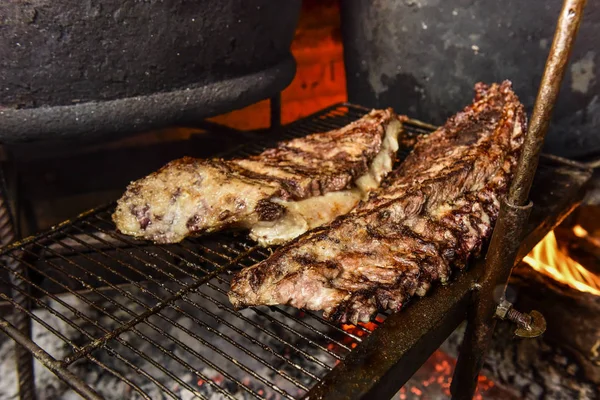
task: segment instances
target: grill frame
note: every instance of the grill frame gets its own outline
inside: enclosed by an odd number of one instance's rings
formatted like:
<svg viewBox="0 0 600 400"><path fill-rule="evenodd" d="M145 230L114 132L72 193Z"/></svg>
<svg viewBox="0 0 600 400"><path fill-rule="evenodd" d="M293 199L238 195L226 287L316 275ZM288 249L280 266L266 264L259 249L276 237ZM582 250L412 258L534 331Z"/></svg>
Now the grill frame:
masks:
<svg viewBox="0 0 600 400"><path fill-rule="evenodd" d="M240 235L219 234L186 240L181 247L194 259L203 258L210 264L212 257L219 257L211 246L216 246L228 256L214 269L203 267L190 270L207 274L199 278L171 260L183 257L172 250L174 246L155 246L109 231L110 222L106 217L113 205L108 205L87 212L48 231L12 244L0 251L1 259L15 261L58 286L44 287L4 265L5 270L40 293L66 307L57 296L61 288L80 298L83 289L110 302L110 297L103 292L107 287L134 302L140 302L127 288L148 289L121 270L143 276L128 260L128 245L149 256L155 251L167 254L161 262L171 272L167 273L150 264L152 275L141 281L149 282L167 292L169 297L165 299L155 294L153 303L141 302L142 312L137 315L134 311L128 321L117 321L118 327L108 331L100 338L90 334L89 342L81 346L61 338L73 348L73 353L57 361L5 320L0 321L0 329L22 345L85 398L98 398L84 382L71 373L68 367L82 358L102 365L93 352L105 351L118 358L123 356L109 344L116 342L134 352L120 336L123 332L144 336L137 327L141 324L152 326L151 317L168 318L161 311L171 309L186 314L176 302L190 302L189 296L199 288L216 286L212 280L227 284L220 275L231 276L230 266L245 262L257 262L269 254ZM434 294L415 302L403 312L388 317L381 315L370 328L381 325L371 336L369 328L360 325L356 329L361 335L350 333L324 320L316 313L291 310L285 307L253 308L253 312L270 324L282 325L280 317L294 321L294 326L281 328L332 358L333 365L322 362L293 343L284 344L325 371L320 377L280 355L277 359L311 378L313 382L308 386L292 377L280 375L301 389L306 397L351 398L392 395L416 370L464 318L468 307L471 288L481 274L481 260L465 273L461 273L452 285L435 289ZM583 186L591 174L585 167L556 157L544 157L541 170L546 166L551 171L563 170L560 194L549 199L550 204L542 202L534 211L527 236L521 247L520 257L524 256L541 238L579 204ZM248 146L241 146L221 156L243 156L259 152L280 140L343 126L367 112L366 108L341 102L285 127L281 136L268 138ZM83 269L71 257L75 255L99 266L95 256L102 257L120 265L119 270L109 272L110 279ZM411 134L426 134L436 127L412 119L406 126ZM11 304L18 314L25 314L43 325L36 315L5 294L0 294L1 299ZM228 399L232 395L196 368L196 375ZM244 316L243 321L276 340L283 340L273 332ZM283 398L296 397L265 381L263 377L253 376ZM331 341L343 355L333 352L319 343L317 337ZM103 284L95 287L74 273L75 269ZM51 270L43 270L25 257L44 259ZM39 296L19 292L39 307L46 308ZM315 323L343 336L340 340L315 328ZM183 331L201 343L206 341L186 327ZM176 376L170 378L193 392L194 388ZM386 344L393 347L392 356L377 350ZM261 398L261 394L250 388L244 389L250 397ZM365 368L366 360L377 360L378 368ZM96 233L89 234L84 227L98 223ZM72 314L94 325L88 316L78 314L76 308ZM406 325L407 321L413 321L410 333L398 328ZM127 246L114 248L111 241L126 242ZM169 353L162 344L150 339L165 354ZM59 314L58 318L69 325L74 321ZM300 331L300 326L317 336L310 337ZM255 345L262 343L257 338L248 338L240 334ZM104 364L103 368L116 376L120 374ZM236 378L228 378L239 386L246 386ZM203 250L189 253L188 245ZM203 320L191 318L195 323L203 327ZM144 391L131 381L132 390ZM239 367L252 376L253 371L247 367ZM169 371L159 365L158 369L169 376ZM217 300L219 309L229 305ZM404 156L410 151L406 147L399 155ZM93 238L92 243L81 239L86 236ZM151 276L163 273L165 280ZM205 293L199 296L210 302L209 296ZM121 257L110 255L108 250L117 252ZM190 284L183 281L183 276L193 280ZM211 361L202 356L202 360L210 366ZM221 338L235 346L229 337ZM226 378L230 372L220 371ZM175 289L164 283L176 284ZM215 291L225 295L222 288ZM15 291L15 284L7 282ZM186 344L175 341L180 347ZM58 273L48 276L48 271ZM77 247L86 251L75 251Z"/></svg>

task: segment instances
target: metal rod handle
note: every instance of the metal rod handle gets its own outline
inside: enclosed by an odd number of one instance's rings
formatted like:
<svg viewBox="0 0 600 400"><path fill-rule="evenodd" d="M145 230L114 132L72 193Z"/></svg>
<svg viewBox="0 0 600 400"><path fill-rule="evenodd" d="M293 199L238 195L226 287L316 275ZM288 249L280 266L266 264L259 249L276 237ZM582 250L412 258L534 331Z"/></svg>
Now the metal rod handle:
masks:
<svg viewBox="0 0 600 400"><path fill-rule="evenodd" d="M474 293L474 303L468 313L467 326L460 349L459 354L452 381L451 390L453 400L467 400L472 398L476 390L479 373L483 365L485 358L495 327L494 315L497 307L504 295L504 291L522 239L525 225L522 221L527 221L532 207L532 202L525 206L516 206L502 200L498 219L486 258L484 274L480 282L480 289Z"/></svg>
<svg viewBox="0 0 600 400"><path fill-rule="evenodd" d="M565 73L569 59L581 21L586 0L565 0L558 21L553 41L542 78L530 121L528 131L524 141L521 157L510 189L508 198L511 203L517 205L526 205L529 193L537 167L541 150Z"/></svg>
<svg viewBox="0 0 600 400"><path fill-rule="evenodd" d="M536 170L545 136L581 20L586 0L565 0L559 17L553 42L546 64L519 162L507 198L502 202L499 216L495 226L486 259L486 266L479 290L474 296L475 302L469 313L467 327L452 381L451 391L453 400L471 400L477 387L477 378L481 369L495 329L494 315L497 305L504 297L507 282L514 266L520 241L532 205L527 201Z"/></svg>

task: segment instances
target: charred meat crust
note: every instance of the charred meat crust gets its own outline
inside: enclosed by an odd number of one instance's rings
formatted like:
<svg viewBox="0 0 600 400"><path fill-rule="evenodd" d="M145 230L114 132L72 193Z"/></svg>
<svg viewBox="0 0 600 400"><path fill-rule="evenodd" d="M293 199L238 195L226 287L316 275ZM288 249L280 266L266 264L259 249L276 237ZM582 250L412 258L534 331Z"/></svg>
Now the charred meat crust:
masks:
<svg viewBox="0 0 600 400"><path fill-rule="evenodd" d="M285 212L285 208L278 204L272 202L266 199L261 199L263 200L258 201L255 210L260 221L274 221L280 218Z"/></svg>
<svg viewBox="0 0 600 400"><path fill-rule="evenodd" d="M402 165L390 174L385 185L373 192L370 198L348 214L338 218L329 225L306 233L278 250L266 260L240 272L233 278L229 297L235 308L256 305L288 304L300 308L323 310L325 317L334 321L354 323L367 320L379 310L398 310L413 295L424 295L433 282L447 282L453 268L463 268L469 259L477 254L490 234L499 210L499 198L505 194L519 155L526 127L526 119L523 107L512 90L510 82L488 86L478 83L474 103L449 119L443 127L420 141ZM335 265L335 275L330 270L323 265Z"/></svg>

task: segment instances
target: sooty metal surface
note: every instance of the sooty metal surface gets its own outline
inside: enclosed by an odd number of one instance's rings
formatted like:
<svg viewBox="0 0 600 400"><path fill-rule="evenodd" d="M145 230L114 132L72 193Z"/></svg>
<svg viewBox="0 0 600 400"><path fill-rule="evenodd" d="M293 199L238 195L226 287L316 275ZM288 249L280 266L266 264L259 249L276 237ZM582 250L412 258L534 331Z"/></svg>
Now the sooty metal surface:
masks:
<svg viewBox="0 0 600 400"><path fill-rule="evenodd" d="M63 138L92 140L103 138L107 135L128 134L179 123L188 118L196 121L239 108L276 95L293 80L295 65L290 49L301 8L301 0L278 1L274 0L163 0L159 1L95 0L82 4L68 0L0 1L0 85L2 92L0 98L0 141L7 143L30 141L51 141Z"/></svg>
<svg viewBox="0 0 600 400"><path fill-rule="evenodd" d="M369 324L338 326L325 321L320 315L283 306L250 308L236 313L226 298L231 273L268 257L270 250L259 248L242 234L224 233L189 239L177 245L157 246L117 234L110 219L112 204L87 213L48 232L5 248L0 255L27 265L30 269L31 294L25 293L34 305L34 311L24 311L9 295L1 294L2 300L32 317L34 328L33 342L43 348L49 337L62 344L44 354L33 343L11 334L10 326L3 322L0 329L24 343L45 363L76 390L81 382L107 398L209 398L214 395L220 398L355 398L390 395L402 385L463 319L471 286L482 271L478 263L448 286L438 288L432 295L414 302L401 312L392 316L380 315ZM577 204L581 188L591 173L578 165L553 158L543 158L532 192L535 204L527 237L522 246L521 257ZM367 109L344 104L335 106L286 127L280 139L339 127L363 115ZM256 153L272 143L264 142L237 149L235 155ZM427 125L414 122L406 127L413 134L428 133ZM18 273L2 266L11 276ZM77 382L65 371L80 377ZM402 156L410 149L401 149Z"/></svg>
<svg viewBox="0 0 600 400"><path fill-rule="evenodd" d="M290 54L277 64L258 72L210 83L142 96L138 96L98 102L88 102L66 106L58 106L21 109L0 107L0 141L8 144L38 141L43 142L73 140L92 141L117 136L124 133L129 134L189 121L194 121L238 109L276 95L292 81L296 70L295 60Z"/></svg>

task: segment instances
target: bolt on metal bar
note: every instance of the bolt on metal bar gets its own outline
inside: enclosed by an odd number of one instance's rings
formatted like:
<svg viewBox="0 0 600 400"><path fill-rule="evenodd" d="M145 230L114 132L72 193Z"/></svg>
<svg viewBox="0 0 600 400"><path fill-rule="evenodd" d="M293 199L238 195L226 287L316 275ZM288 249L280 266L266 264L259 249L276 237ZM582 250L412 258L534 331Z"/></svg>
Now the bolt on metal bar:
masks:
<svg viewBox="0 0 600 400"><path fill-rule="evenodd" d="M458 399L464 400L473 398L477 384L477 377L482 366L487 348L492 337L495 326L494 314L498 303L504 292L524 231L524 225L520 221L526 221L532 207L532 203L522 207L511 205L504 199L501 204L500 211L486 257L484 273L479 283L480 287L473 295L473 303L467 317L468 325L459 352L459 356L452 381L451 390L453 400Z"/></svg>
<svg viewBox="0 0 600 400"><path fill-rule="evenodd" d="M528 204L529 193L537 167L541 150L577 32L581 21L586 0L565 0L558 21L556 30L534 107L529 128L524 141L522 153L507 198L502 201L499 216L495 226L486 259L486 266L480 289L474 295L475 303L468 314L468 323L452 381L451 390L453 400L463 400L472 399L477 386L477 378L482 367L495 327L494 313L497 305L504 297L506 286L516 259L518 249L531 208L531 203Z"/></svg>

